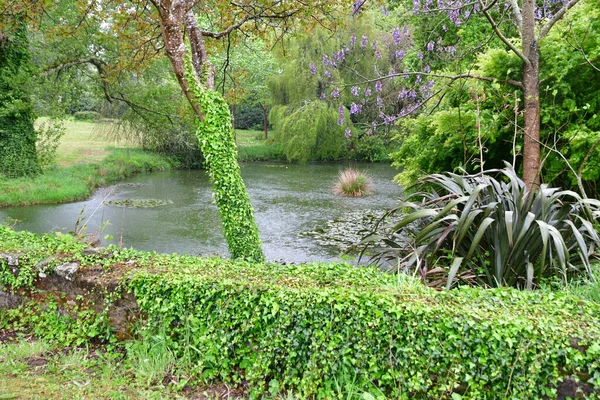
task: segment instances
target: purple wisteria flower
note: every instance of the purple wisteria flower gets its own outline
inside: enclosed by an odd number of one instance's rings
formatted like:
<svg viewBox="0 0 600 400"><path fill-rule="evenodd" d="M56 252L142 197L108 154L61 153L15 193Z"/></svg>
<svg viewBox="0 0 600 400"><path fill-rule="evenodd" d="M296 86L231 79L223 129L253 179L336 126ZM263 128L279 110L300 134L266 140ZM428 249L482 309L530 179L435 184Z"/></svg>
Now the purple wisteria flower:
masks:
<svg viewBox="0 0 600 400"><path fill-rule="evenodd" d="M345 108L341 103L338 110L338 117L337 124L340 126L344 123L345 119Z"/></svg>
<svg viewBox="0 0 600 400"><path fill-rule="evenodd" d="M350 45L353 47L355 46L357 39L356 34L352 33L350 41Z"/></svg>
<svg viewBox="0 0 600 400"><path fill-rule="evenodd" d="M352 12L353 14L357 14L362 8L363 5L365 4L366 0L357 0L353 3L352 8Z"/></svg>
<svg viewBox="0 0 600 400"><path fill-rule="evenodd" d="M389 12L385 6L382 6L382 13L384 16L388 16L389 14Z"/></svg>
<svg viewBox="0 0 600 400"><path fill-rule="evenodd" d="M331 72L328 70L326 70L324 74L325 77L330 78L331 76Z"/></svg>
<svg viewBox="0 0 600 400"><path fill-rule="evenodd" d="M328 66L330 65L330 61L328 56L327 54L323 54L322 58L322 62L324 66Z"/></svg>
<svg viewBox="0 0 600 400"><path fill-rule="evenodd" d="M417 57L420 61L421 60L423 59L423 54L422 52L418 52Z"/></svg>
<svg viewBox="0 0 600 400"><path fill-rule="evenodd" d="M382 85L381 81L378 80L375 85L375 88L378 93L380 93L382 90Z"/></svg>
<svg viewBox="0 0 600 400"><path fill-rule="evenodd" d="M315 75L317 71L316 68L315 64L314 63L310 63L310 73L314 75Z"/></svg>
<svg viewBox="0 0 600 400"><path fill-rule="evenodd" d="M370 88L368 86L365 90L365 96L368 97L370 96L372 92Z"/></svg>
<svg viewBox="0 0 600 400"><path fill-rule="evenodd" d="M346 138L350 138L352 133L349 127L347 127L345 131L345 136Z"/></svg>
<svg viewBox="0 0 600 400"><path fill-rule="evenodd" d="M395 115L388 115L390 116L385 116L384 120L384 124L387 125L393 125L395 122L397 118Z"/></svg>
<svg viewBox="0 0 600 400"><path fill-rule="evenodd" d="M433 51L434 49L434 43L435 42L431 41L427 44L427 50L429 51Z"/></svg>
<svg viewBox="0 0 600 400"><path fill-rule="evenodd" d="M332 90L332 94L331 94L333 98L338 98L340 94L340 89L336 87Z"/></svg>
<svg viewBox="0 0 600 400"><path fill-rule="evenodd" d="M425 74L426 73L430 73L431 71L431 69L429 65L426 65L424 69Z"/></svg>
<svg viewBox="0 0 600 400"><path fill-rule="evenodd" d="M398 27L395 27L393 30L392 35L394 39L394 43L395 45L399 45L401 43L402 37L402 36Z"/></svg>
<svg viewBox="0 0 600 400"><path fill-rule="evenodd" d="M378 106L381 107L385 104L384 103L382 98L378 96L376 101Z"/></svg>
<svg viewBox="0 0 600 400"><path fill-rule="evenodd" d="M336 52L333 54L333 58L336 62L343 63L345 59L345 54L344 50L339 50L341 51Z"/></svg>
<svg viewBox="0 0 600 400"><path fill-rule="evenodd" d="M418 0L413 0L413 11L416 15L418 13L420 6L420 1Z"/></svg>
<svg viewBox="0 0 600 400"><path fill-rule="evenodd" d="M354 115L360 113L362 110L362 106L361 104L357 104L353 102L351 105L350 110L350 114Z"/></svg>
<svg viewBox="0 0 600 400"><path fill-rule="evenodd" d="M320 100L324 100L326 99L326 95L323 91L320 96Z"/></svg>
<svg viewBox="0 0 600 400"><path fill-rule="evenodd" d="M405 51L401 49L396 51L396 57L398 60L402 60L404 57Z"/></svg>
<svg viewBox="0 0 600 400"><path fill-rule="evenodd" d="M368 43L368 37L366 35L362 35L361 46L362 49L365 49L367 47Z"/></svg>
<svg viewBox="0 0 600 400"><path fill-rule="evenodd" d="M351 94L354 96L358 96L358 92L359 88L357 86L353 86L351 89Z"/></svg>

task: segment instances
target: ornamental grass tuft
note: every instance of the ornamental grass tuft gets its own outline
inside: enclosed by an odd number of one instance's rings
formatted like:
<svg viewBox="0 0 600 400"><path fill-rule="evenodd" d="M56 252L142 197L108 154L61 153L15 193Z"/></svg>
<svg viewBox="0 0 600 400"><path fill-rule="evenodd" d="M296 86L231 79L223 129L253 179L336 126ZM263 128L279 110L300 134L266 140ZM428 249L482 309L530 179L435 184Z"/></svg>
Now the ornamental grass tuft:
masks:
<svg viewBox="0 0 600 400"><path fill-rule="evenodd" d="M364 172L356 170L352 168L347 168L339 173L338 178L333 190L336 195L351 197L360 197L372 194L373 192L371 177Z"/></svg>

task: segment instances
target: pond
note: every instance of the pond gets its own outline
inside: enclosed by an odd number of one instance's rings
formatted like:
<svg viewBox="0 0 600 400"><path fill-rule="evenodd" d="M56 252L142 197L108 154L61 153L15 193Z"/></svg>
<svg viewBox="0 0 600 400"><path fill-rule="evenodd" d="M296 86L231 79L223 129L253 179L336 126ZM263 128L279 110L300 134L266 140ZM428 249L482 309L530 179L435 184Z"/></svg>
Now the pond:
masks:
<svg viewBox="0 0 600 400"><path fill-rule="evenodd" d="M184 171L180 170L138 175L119 184L97 190L87 201L63 204L0 208L0 223L18 219L16 229L42 233L54 231L68 232L85 223L87 235L96 233L104 244L112 243L141 250L149 250L164 253L176 253L227 256L227 249L216 207L213 202L208 177L204 171ZM331 190L339 171L349 164L327 164L295 165L271 163L250 163L242 165L242 172L255 212L267 259L273 261L297 262L334 260L340 258L340 248L327 245L304 232L318 230L332 220L348 218L354 212L364 210L382 210L394 207L401 193L401 188L391 181L396 171L387 164L351 164L355 168L365 171L372 177L375 194L361 198L347 198L334 195Z"/></svg>

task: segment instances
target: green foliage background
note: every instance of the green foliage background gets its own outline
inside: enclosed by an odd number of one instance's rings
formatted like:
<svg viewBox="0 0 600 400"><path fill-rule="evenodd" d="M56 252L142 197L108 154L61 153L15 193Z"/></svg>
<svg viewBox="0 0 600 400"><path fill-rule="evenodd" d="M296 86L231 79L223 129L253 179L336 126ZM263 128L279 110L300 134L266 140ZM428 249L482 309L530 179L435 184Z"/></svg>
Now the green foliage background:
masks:
<svg viewBox="0 0 600 400"><path fill-rule="evenodd" d="M373 37L380 33L377 29L376 18L372 13L360 19L346 19L343 24L334 34L323 29L316 29L311 35L301 38L297 37L285 43L285 53L280 54L279 61L282 70L268 81L274 105L268 118L275 131L274 142L282 146L288 161L305 162L310 160L325 161L345 160L378 161L388 161L388 152L396 146L392 139L389 131L382 131L375 135L367 134L363 125L369 125L377 111L366 106L364 114L349 115L350 104L357 99L350 94L350 88L343 89L343 84L349 85L358 79L356 75L331 68L331 81L310 73L310 64L314 62L319 70L323 55L337 51L348 43L353 32L360 39L363 34ZM362 73L372 70L371 58L364 54L351 60L353 69ZM331 97L332 81L342 88L339 98L335 99ZM342 126L337 125L340 105L345 108L345 120ZM351 138L346 138L344 134L346 128L351 128ZM323 93L327 96L328 101L318 100ZM389 63L384 62L382 68L389 68ZM368 47L367 54L372 51Z"/></svg>
<svg viewBox="0 0 600 400"><path fill-rule="evenodd" d="M583 0L571 10L563 21L559 22L540 44L541 54L541 139L544 145L542 149L546 156L541 179L554 186L573 188L576 184L575 177L563 158L555 150L561 152L577 173L580 168L588 195L598 194L596 183L599 177L600 149L593 146L600 138L600 121L597 116L600 104L600 72L598 65L600 42L600 6L599 2ZM391 156L395 164L402 169L397 181L411 185L420 175L455 170L458 166L473 173L479 169L476 119L478 106L484 150L485 168L502 167L502 160L513 162L513 141L518 169L521 161L522 131L522 95L519 89L499 82L494 83L471 80L457 81L445 92L445 96L437 106L414 118L401 120L397 137L402 144L401 148ZM520 80L522 75L521 60L495 38L486 40L494 35L488 22L478 17L472 17L456 28L445 16L437 18L429 14L410 17L412 23L427 29L414 29L414 51L421 50L425 55L425 60L434 72L450 75L466 71L475 74L502 79ZM439 35L442 45L456 45L458 57L424 51L429 40L436 40ZM507 24L501 28L518 43L516 31ZM449 31L441 33L439 27L444 22ZM588 60L595 62L595 67L589 64ZM515 136L515 123L518 127Z"/></svg>
<svg viewBox="0 0 600 400"><path fill-rule="evenodd" d="M12 32L4 32L5 38L0 43L0 173L8 177L16 177L40 173L36 152L36 133L34 129L34 115L29 93L31 80L33 72L28 45L27 31L24 23L18 22Z"/></svg>

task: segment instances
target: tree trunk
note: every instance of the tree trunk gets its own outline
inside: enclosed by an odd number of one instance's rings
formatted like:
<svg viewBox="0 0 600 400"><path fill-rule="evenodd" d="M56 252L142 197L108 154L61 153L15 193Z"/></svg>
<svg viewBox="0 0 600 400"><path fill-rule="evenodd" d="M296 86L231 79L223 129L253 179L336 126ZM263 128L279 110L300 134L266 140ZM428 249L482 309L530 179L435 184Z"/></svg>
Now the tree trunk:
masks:
<svg viewBox="0 0 600 400"><path fill-rule="evenodd" d="M265 140L268 139L268 116L267 114L268 108L266 104L264 104L262 105L263 113L263 122L264 134L264 138Z"/></svg>
<svg viewBox="0 0 600 400"><path fill-rule="evenodd" d="M523 77L524 112L524 136L523 159L523 179L529 189L540 185L540 170L541 166L540 147L540 109L539 86L539 44L535 37L535 0L524 0L523 5L523 21L522 32L523 54L528 58L529 62L524 62Z"/></svg>
<svg viewBox="0 0 600 400"><path fill-rule="evenodd" d="M213 192L222 222L224 234L232 257L245 259L256 262L265 261L252 206L242 179L238 161L229 107L220 95L214 91L214 69L207 59L203 38L191 8L192 0L152 0L159 14L166 53L170 60L181 89L197 115L199 122L197 134L209 176L213 185ZM187 36L190 42L191 56L187 57L187 47L184 40L184 24Z"/></svg>
<svg viewBox="0 0 600 400"><path fill-rule="evenodd" d="M232 127L234 134L234 142L238 143L237 142L237 135L235 121L236 109L236 105L234 102L231 106L231 110L232 118L231 116L232 123Z"/></svg>

